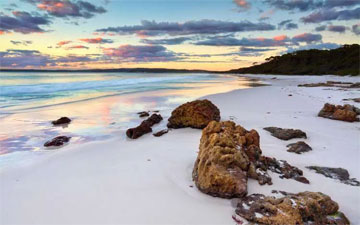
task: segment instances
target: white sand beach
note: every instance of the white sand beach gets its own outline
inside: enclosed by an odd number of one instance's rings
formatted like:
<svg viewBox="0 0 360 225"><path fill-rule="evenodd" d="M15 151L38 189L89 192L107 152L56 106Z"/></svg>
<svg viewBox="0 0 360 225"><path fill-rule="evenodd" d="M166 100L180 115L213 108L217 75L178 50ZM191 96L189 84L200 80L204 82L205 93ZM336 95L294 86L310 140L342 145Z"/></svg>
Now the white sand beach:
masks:
<svg viewBox="0 0 360 225"><path fill-rule="evenodd" d="M158 138L148 133L136 140L125 139L125 133L119 133L119 137L110 140L87 143L80 145L68 145L56 150L53 154L44 154L34 162L4 168L0 174L0 224L192 224L236 224L232 218L234 207L231 200L212 197L202 193L197 189L192 180L192 170L197 154L202 130L186 128L173 130ZM274 184L260 186L256 180L249 179L248 188L249 194L256 193L271 194L271 190L281 190L294 193L305 191L318 191L326 194L339 203L340 209L349 219L352 224L360 224L360 189L323 176L305 168L312 165L346 168L349 172L350 177L360 179L360 122L351 123L316 117L324 103L341 104L348 103L360 107L359 103L342 100L344 99L360 97L359 89L348 89L317 87L297 87L297 84L323 82L330 80L360 82L360 77L316 76L289 76L255 75L250 77L261 79L272 85L234 91L202 97L210 100L221 110L221 120L233 120L247 129L255 129L259 132L261 149L264 155L286 160L292 165L301 168L311 184L305 184L289 179L280 179L278 175L270 172ZM300 155L288 152L286 145L300 140L281 141L262 129L268 126L301 129L307 133L307 142L314 150ZM153 127L155 131L165 126L171 111L159 111L165 120Z"/></svg>

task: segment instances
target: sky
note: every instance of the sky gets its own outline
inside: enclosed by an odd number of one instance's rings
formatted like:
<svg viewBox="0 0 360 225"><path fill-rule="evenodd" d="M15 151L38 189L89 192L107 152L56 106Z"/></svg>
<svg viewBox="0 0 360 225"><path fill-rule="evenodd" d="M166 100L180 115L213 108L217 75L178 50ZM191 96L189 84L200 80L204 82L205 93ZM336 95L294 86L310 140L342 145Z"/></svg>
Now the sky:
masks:
<svg viewBox="0 0 360 225"><path fill-rule="evenodd" d="M254 65L263 62L270 56L279 55L305 49L333 49L345 44L360 43L360 0L0 0L0 67L18 69L46 69L145 68L201 69L221 71Z"/></svg>

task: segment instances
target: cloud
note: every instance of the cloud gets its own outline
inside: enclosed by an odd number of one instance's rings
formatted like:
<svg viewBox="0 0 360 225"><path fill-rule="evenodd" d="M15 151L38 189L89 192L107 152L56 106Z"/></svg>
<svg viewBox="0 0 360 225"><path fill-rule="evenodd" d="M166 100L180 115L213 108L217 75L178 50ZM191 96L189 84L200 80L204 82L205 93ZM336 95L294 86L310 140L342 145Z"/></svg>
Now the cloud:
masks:
<svg viewBox="0 0 360 225"><path fill-rule="evenodd" d="M10 42L14 45L22 45L26 46L31 44L34 42L30 41L25 41L27 40L23 41L18 41L10 40Z"/></svg>
<svg viewBox="0 0 360 225"><path fill-rule="evenodd" d="M96 37L98 38L90 38L78 39L81 41L92 44L100 44L113 43L113 40L109 39L104 39L100 37Z"/></svg>
<svg viewBox="0 0 360 225"><path fill-rule="evenodd" d="M67 40L69 41L61 41L57 43L57 46L61 46L66 45L72 42L73 41Z"/></svg>
<svg viewBox="0 0 360 225"><path fill-rule="evenodd" d="M332 49L339 48L341 45L334 43L321 43L317 44L312 44L296 47L289 47L287 51L282 53L288 53L301 50L315 49L319 49L323 50L328 49Z"/></svg>
<svg viewBox="0 0 360 225"><path fill-rule="evenodd" d="M84 62L95 61L99 59L95 57L86 56L82 56L70 55L62 57L55 57L45 54L43 54L36 50L25 50L13 49L9 49L0 53L0 67L5 68L18 68L35 67L55 66L59 63L67 63Z"/></svg>
<svg viewBox="0 0 360 225"><path fill-rule="evenodd" d="M360 22L359 24L355 24L352 26L352 30L354 34L359 35L360 35Z"/></svg>
<svg viewBox="0 0 360 225"><path fill-rule="evenodd" d="M292 11L299 11L303 12L312 10L321 9L332 9L338 7L350 7L358 5L360 5L360 1L358 0L264 0L264 2L278 9Z"/></svg>
<svg viewBox="0 0 360 225"><path fill-rule="evenodd" d="M298 25L294 23L292 23L292 20L283 20L285 21L281 21L278 25L278 29L282 29L286 30L297 29L298 27Z"/></svg>
<svg viewBox="0 0 360 225"><path fill-rule="evenodd" d="M66 48L67 50L76 49L89 49L89 47L82 45L73 45L75 46L70 46Z"/></svg>
<svg viewBox="0 0 360 225"><path fill-rule="evenodd" d="M179 59L174 52L168 50L164 47L159 45L122 45L117 48L104 48L103 50L105 55L109 57L121 59L122 61L135 62L156 62L173 61Z"/></svg>
<svg viewBox="0 0 360 225"><path fill-rule="evenodd" d="M132 34L136 34L142 37L154 36L167 34L170 35L180 35L203 34L215 34L235 32L257 31L261 31L274 30L275 26L265 23L253 23L248 21L234 22L223 21L213 20L207 20L189 21L184 23L170 22L157 22L153 21L143 20L140 25L128 26L110 27L96 30L96 32L115 33L123 35Z"/></svg>
<svg viewBox="0 0 360 225"><path fill-rule="evenodd" d="M318 42L322 40L322 35L318 34L304 33L302 34L297 35L292 38L293 42L297 43L300 42L304 42L310 44L308 43Z"/></svg>
<svg viewBox="0 0 360 225"><path fill-rule="evenodd" d="M248 9L252 6L251 5L247 0L233 0L233 1L239 8L247 10Z"/></svg>
<svg viewBox="0 0 360 225"><path fill-rule="evenodd" d="M304 33L294 36L292 39L285 35L281 35L270 38L245 38L239 39L232 37L216 37L216 36L209 38L206 40L199 41L194 43L196 45L221 46L236 46L259 47L265 47L284 46L297 45L300 43L310 43L319 42L322 40L322 36L319 34Z"/></svg>
<svg viewBox="0 0 360 225"><path fill-rule="evenodd" d="M321 32L319 31L325 31L327 27L326 25L322 25L317 27L316 26L315 31Z"/></svg>
<svg viewBox="0 0 360 225"><path fill-rule="evenodd" d="M90 18L98 14L105 13L106 11L102 6L96 6L91 3L84 1L62 0L25 0L28 2L35 5L39 9L45 11L49 14L56 17L71 17L86 18Z"/></svg>
<svg viewBox="0 0 360 225"><path fill-rule="evenodd" d="M242 56L258 56L263 55L264 52L275 50L276 49L268 48L252 48L244 47L240 47L239 51L239 55Z"/></svg>
<svg viewBox="0 0 360 225"><path fill-rule="evenodd" d="M346 29L346 26L338 25L329 25L328 27L328 31L341 33L345 33Z"/></svg>
<svg viewBox="0 0 360 225"><path fill-rule="evenodd" d="M302 22L307 23L319 23L324 21L339 20L347 20L360 19L360 6L359 8L342 10L329 9L322 10L312 13L309 15L301 18Z"/></svg>
<svg viewBox="0 0 360 225"><path fill-rule="evenodd" d="M177 38L159 39L152 40L150 39L142 39L141 42L144 43L154 45L172 45L181 44L185 42L185 41L192 40L192 38L186 37L179 37Z"/></svg>
<svg viewBox="0 0 360 225"><path fill-rule="evenodd" d="M275 11L274 9L270 9L266 11L262 13L261 12L260 19L261 20L265 20L270 18L275 12Z"/></svg>
<svg viewBox="0 0 360 225"><path fill-rule="evenodd" d="M45 32L45 30L39 26L45 25L49 25L51 22L48 17L44 16L30 14L30 13L22 11L14 11L12 12L13 16L9 16L2 14L0 14L0 31L5 32L3 33L14 32L25 34L41 32Z"/></svg>

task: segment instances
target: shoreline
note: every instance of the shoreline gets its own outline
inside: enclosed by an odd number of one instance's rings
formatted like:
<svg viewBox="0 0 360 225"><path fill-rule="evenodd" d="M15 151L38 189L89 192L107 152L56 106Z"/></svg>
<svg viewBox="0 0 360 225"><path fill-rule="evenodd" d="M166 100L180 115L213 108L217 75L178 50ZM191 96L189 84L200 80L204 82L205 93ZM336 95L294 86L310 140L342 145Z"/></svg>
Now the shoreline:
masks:
<svg viewBox="0 0 360 225"><path fill-rule="evenodd" d="M113 223L134 224L235 224L231 217L234 211L231 200L216 198L200 193L192 182L191 173L197 154L201 134L201 130L186 128L171 131L163 136L158 138L148 134L136 140L129 140L119 136L110 140L89 143L73 146L69 145L31 165L24 165L18 168L9 168L0 173L2 203L0 207L1 224L17 223L26 224L72 224L76 223L97 224L109 224ZM359 123L349 123L321 118L315 116L326 101L335 104L348 103L359 107L359 103L342 101L342 99L359 97L356 90L344 91L337 88L298 88L297 84L332 80L351 81L359 81L358 77L319 76L249 75L248 78L259 78L269 82L272 86L235 90L229 92L201 97L211 100L221 110L221 120L232 120L247 129L255 129L259 132L261 149L265 155L283 159L303 170L304 174L310 181L310 185L286 179L280 179L278 175L270 172L274 184L261 186L254 180L249 179L248 193L261 193L269 195L272 190L281 190L295 193L302 191L319 191L329 195L339 204L340 208L354 225L360 223L360 217L357 212L357 207L360 203L359 187L349 186L315 173L304 167L312 165L342 167L348 170L351 177L360 178L360 171L357 164L360 157L358 137ZM303 129L309 137L305 140L314 150L300 155L286 152L286 145L299 140L284 141L278 140L262 129L267 126ZM161 121L162 126L167 121Z"/></svg>

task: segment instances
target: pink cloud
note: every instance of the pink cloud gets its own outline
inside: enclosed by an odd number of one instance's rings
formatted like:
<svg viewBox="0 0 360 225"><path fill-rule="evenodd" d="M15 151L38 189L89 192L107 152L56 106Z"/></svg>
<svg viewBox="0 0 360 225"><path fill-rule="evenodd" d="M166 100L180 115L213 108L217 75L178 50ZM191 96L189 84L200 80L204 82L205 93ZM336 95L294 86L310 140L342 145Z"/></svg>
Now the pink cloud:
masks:
<svg viewBox="0 0 360 225"><path fill-rule="evenodd" d="M61 41L57 43L58 46L62 46L70 43L73 41Z"/></svg>
<svg viewBox="0 0 360 225"><path fill-rule="evenodd" d="M275 36L273 39L276 41L283 41L289 38L285 35L278 35L280 36Z"/></svg>
<svg viewBox="0 0 360 225"><path fill-rule="evenodd" d="M251 3L247 2L247 0L233 0L236 5L244 9L246 9L250 8L250 4Z"/></svg>

